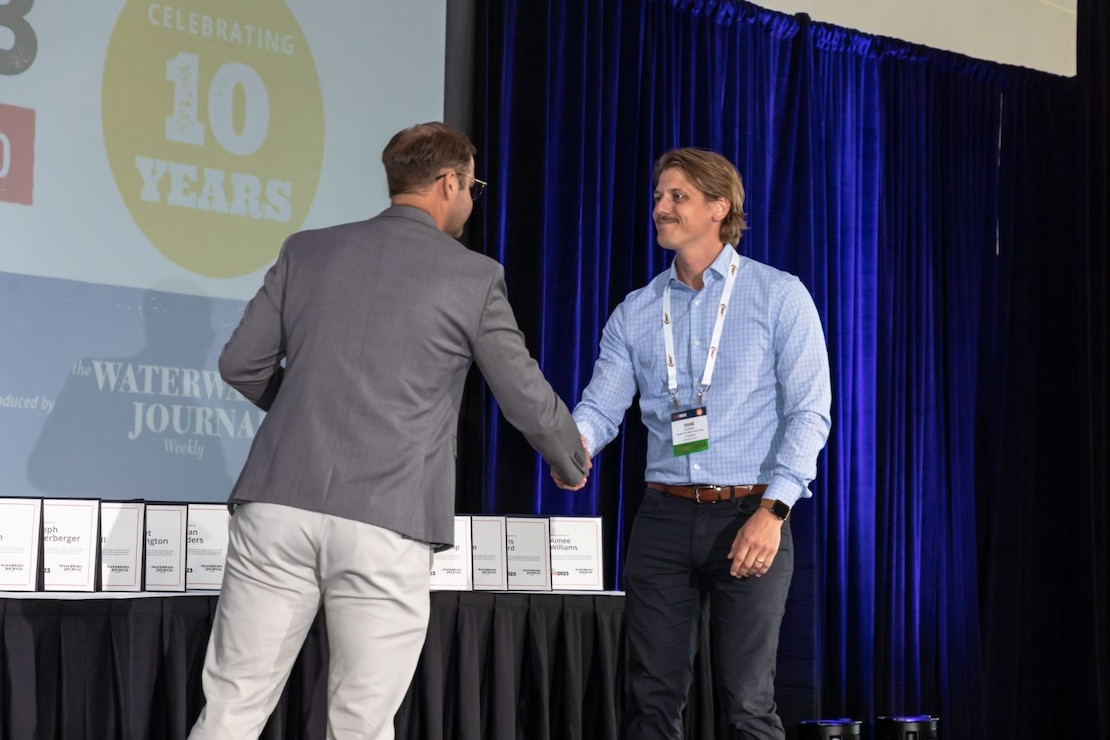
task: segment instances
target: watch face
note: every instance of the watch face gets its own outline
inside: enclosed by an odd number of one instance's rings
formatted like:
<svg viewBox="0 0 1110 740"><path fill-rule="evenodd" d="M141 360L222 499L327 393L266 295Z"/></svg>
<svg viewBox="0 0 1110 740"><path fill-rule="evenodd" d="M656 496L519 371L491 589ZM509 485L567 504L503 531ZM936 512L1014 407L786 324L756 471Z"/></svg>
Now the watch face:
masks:
<svg viewBox="0 0 1110 740"><path fill-rule="evenodd" d="M764 499L761 504L771 512L775 516L780 519L785 520L789 515L790 511L790 507L781 501Z"/></svg>

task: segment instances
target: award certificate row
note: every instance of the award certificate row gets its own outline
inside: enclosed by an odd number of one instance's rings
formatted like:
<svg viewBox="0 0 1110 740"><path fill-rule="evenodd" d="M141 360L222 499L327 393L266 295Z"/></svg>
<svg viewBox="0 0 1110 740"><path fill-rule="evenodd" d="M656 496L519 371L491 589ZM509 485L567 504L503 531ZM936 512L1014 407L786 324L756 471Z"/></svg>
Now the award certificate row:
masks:
<svg viewBox="0 0 1110 740"><path fill-rule="evenodd" d="M0 498L0 592L141 592L165 592L220 589L228 543L229 510L224 503L173 503L88 499ZM431 572L431 588L443 590L507 590L512 591L603 590L602 527L601 517L562 517L462 516L455 516L455 546L434 554Z"/></svg>
<svg viewBox="0 0 1110 740"><path fill-rule="evenodd" d="M156 591L218 590L221 584L228 539L229 511L226 504L125 502L84 499L0 498L0 591L118 591L123 592Z"/></svg>
<svg viewBox="0 0 1110 740"><path fill-rule="evenodd" d="M583 590L603 591L602 522L601 517L552 517L468 516L455 516L455 546L434 554L431 575L432 588L442 590L576 591Z"/></svg>

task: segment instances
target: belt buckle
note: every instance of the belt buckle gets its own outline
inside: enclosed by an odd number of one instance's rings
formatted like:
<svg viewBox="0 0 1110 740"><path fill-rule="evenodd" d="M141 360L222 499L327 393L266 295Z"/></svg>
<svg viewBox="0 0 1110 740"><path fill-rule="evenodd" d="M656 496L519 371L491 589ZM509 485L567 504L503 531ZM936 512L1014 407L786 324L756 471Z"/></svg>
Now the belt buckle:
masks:
<svg viewBox="0 0 1110 740"><path fill-rule="evenodd" d="M706 503L718 503L720 499L718 495L718 500L708 501L710 500L703 501L700 497L700 490L704 489L717 491L719 494L721 487L719 486L694 486L693 489L695 503L699 504Z"/></svg>

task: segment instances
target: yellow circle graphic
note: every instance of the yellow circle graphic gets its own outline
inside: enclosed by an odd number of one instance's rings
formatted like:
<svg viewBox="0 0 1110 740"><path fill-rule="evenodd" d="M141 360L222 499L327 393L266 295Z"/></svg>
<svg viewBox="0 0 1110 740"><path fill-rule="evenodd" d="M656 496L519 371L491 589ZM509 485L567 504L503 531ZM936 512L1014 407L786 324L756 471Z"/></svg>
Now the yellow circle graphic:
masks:
<svg viewBox="0 0 1110 740"><path fill-rule="evenodd" d="M320 85L311 52L296 20L282 0L180 0L172 4L128 1L118 17L107 52L102 87L102 118L106 150L115 181L133 219L155 248L181 267L204 276L222 278L246 275L272 262L285 236L300 228L315 197L323 156L324 125Z"/></svg>

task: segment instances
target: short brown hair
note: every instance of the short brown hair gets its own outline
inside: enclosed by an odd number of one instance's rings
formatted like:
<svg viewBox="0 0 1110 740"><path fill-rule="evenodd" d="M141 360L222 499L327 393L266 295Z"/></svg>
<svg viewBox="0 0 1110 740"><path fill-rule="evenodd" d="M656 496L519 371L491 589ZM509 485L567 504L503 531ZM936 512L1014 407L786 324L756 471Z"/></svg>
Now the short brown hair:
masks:
<svg viewBox="0 0 1110 740"><path fill-rule="evenodd" d="M436 176L445 168L460 170L467 167L477 151L465 133L441 122L429 122L416 125L401 131L394 135L383 151L382 160L385 167L390 197L420 190L432 184Z"/></svg>
<svg viewBox="0 0 1110 740"><path fill-rule="evenodd" d="M747 229L743 209L745 193L740 175L732 163L720 154L706 149L688 147L669 150L654 163L653 182L657 185L663 170L678 169L710 202L722 197L730 203L729 212L721 224L720 234L724 242L737 246L743 231Z"/></svg>

